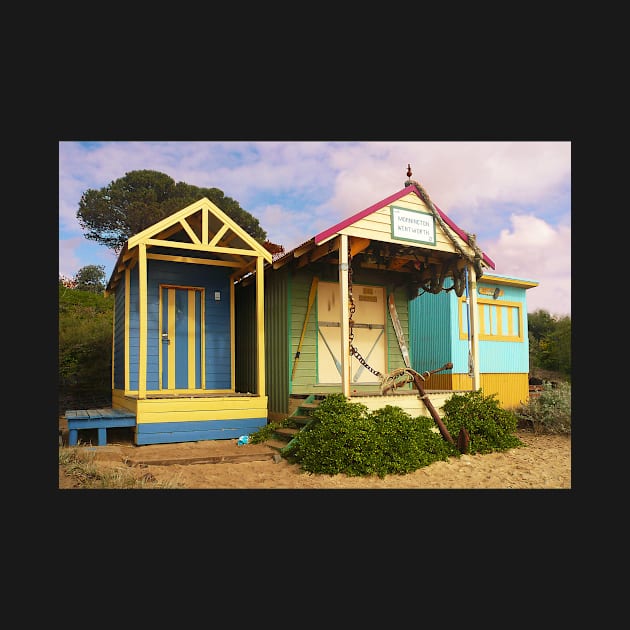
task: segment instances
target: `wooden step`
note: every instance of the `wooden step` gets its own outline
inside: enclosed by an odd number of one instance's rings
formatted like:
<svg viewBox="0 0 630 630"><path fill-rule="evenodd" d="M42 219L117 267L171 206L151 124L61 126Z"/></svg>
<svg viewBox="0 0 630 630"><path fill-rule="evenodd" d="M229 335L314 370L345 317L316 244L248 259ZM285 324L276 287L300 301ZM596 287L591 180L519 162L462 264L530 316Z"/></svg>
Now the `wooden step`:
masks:
<svg viewBox="0 0 630 630"><path fill-rule="evenodd" d="M300 430L296 428L285 427L275 429L274 433L278 438L283 439L289 440L293 438Z"/></svg>
<svg viewBox="0 0 630 630"><path fill-rule="evenodd" d="M316 409L319 407L320 401L314 401L316 402L304 403L303 403L299 405L299 409Z"/></svg>
<svg viewBox="0 0 630 630"><path fill-rule="evenodd" d="M291 422L295 422L297 424L305 425L313 419L311 416L297 415L293 416L290 416L289 419Z"/></svg>
<svg viewBox="0 0 630 630"><path fill-rule="evenodd" d="M269 439L262 443L267 446L276 451L280 451L287 446L287 442L288 441L284 440Z"/></svg>

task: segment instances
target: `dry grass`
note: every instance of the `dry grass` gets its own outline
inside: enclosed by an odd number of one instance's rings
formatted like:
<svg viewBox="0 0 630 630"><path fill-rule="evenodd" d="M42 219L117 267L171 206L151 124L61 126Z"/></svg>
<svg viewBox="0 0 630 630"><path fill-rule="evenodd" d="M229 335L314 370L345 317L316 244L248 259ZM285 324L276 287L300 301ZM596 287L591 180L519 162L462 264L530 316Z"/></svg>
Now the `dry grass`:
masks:
<svg viewBox="0 0 630 630"><path fill-rule="evenodd" d="M94 451L86 450L80 443L75 447L59 447L59 465L60 483L62 475L72 483L68 487L87 489L161 489L178 487L178 480L170 480L166 482L158 482L151 473L135 470L119 464L106 466L102 461L97 465L95 459L96 455Z"/></svg>

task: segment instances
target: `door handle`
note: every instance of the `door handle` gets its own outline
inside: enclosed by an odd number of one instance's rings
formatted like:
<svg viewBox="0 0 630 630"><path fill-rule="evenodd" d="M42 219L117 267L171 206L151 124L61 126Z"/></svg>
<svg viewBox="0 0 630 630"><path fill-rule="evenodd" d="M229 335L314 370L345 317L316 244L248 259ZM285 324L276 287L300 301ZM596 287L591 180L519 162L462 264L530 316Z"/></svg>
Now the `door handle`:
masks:
<svg viewBox="0 0 630 630"><path fill-rule="evenodd" d="M168 337L168 333L162 333L162 339L163 343L164 341L168 344L170 344L170 341Z"/></svg>

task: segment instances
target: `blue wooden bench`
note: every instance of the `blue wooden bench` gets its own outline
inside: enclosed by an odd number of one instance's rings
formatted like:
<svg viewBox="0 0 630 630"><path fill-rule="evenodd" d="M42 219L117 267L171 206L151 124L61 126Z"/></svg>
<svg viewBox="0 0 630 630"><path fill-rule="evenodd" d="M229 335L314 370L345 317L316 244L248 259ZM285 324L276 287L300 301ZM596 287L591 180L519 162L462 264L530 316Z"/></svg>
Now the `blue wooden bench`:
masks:
<svg viewBox="0 0 630 630"><path fill-rule="evenodd" d="M78 442L78 430L83 429L92 429L96 428L98 431L98 446L103 446L107 444L107 436L106 432L108 428L125 427L134 427L136 424L136 415L124 409L105 408L103 409L73 410L67 410L65 416L68 424L69 434L69 446L75 446Z"/></svg>

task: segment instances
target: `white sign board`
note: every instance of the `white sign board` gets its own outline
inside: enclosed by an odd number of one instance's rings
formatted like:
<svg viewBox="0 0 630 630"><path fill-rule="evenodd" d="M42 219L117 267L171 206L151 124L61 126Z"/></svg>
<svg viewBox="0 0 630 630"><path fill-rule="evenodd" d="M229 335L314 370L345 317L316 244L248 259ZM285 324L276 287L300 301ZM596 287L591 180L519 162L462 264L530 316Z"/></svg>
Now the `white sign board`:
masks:
<svg viewBox="0 0 630 630"><path fill-rule="evenodd" d="M425 213L408 210L392 206L391 209L391 222L392 238L436 245L435 223L433 215Z"/></svg>

